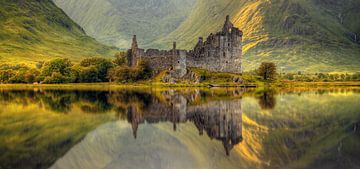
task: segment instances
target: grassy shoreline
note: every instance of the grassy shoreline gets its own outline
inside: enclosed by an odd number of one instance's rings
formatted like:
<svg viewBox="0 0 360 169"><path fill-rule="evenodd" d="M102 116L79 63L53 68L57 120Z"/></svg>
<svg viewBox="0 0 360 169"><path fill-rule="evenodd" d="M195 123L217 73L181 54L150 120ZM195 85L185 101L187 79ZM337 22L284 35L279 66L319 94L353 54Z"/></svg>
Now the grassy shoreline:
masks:
<svg viewBox="0 0 360 169"><path fill-rule="evenodd" d="M285 82L267 83L245 84L228 83L218 84L205 83L193 84L180 84L159 83L143 82L138 83L130 83L126 84L114 83L81 83L59 84L0 84L0 89L4 89L8 88L13 89L19 88L23 89L30 88L35 88L58 89L75 89L73 88L82 89L111 89L132 88L216 88L256 88L271 87L277 88L300 87L349 87L360 86L360 82Z"/></svg>

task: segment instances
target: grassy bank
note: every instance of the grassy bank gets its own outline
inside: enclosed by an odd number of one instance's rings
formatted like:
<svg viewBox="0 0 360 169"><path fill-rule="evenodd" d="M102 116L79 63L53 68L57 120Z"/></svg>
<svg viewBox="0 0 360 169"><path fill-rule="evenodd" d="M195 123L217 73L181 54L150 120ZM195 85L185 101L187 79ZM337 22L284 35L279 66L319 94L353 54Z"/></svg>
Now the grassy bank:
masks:
<svg viewBox="0 0 360 169"><path fill-rule="evenodd" d="M88 90L86 89L99 90L104 90L117 89L128 88L126 89L133 88L232 88L236 87L249 88L277 88L300 87L349 87L356 86L360 87L360 82L287 82L265 83L256 83L248 85L247 84L229 83L221 83L217 84L207 83L189 84L183 83L177 83L173 84L167 83L145 81L143 82L122 84L118 83L82 83L60 84L0 84L0 89L32 89L36 88L57 89L81 89Z"/></svg>

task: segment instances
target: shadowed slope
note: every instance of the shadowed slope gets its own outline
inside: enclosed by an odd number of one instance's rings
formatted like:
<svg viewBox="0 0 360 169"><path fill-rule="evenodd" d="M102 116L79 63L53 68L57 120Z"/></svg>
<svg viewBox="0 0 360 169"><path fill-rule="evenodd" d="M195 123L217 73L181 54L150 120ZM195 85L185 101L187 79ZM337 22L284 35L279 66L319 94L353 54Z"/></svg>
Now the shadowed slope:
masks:
<svg viewBox="0 0 360 169"><path fill-rule="evenodd" d="M177 28L186 18L190 12L195 1L196 0L53 0L60 7L72 18L84 28L87 33L102 42L111 45L115 45L121 48L128 48L130 44L132 35L136 33L141 40L140 45L142 46L146 46L153 41L168 34Z"/></svg>

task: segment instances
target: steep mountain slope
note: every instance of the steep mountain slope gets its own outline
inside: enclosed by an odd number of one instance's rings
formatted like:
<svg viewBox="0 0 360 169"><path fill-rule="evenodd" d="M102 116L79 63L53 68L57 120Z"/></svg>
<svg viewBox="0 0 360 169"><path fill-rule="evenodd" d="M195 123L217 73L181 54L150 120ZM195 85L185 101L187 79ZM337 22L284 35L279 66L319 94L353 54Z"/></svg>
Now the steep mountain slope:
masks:
<svg viewBox="0 0 360 169"><path fill-rule="evenodd" d="M195 1L196 0L53 0L60 7L73 19L82 26L89 35L106 44L115 45L121 48L128 48L130 44L132 35L136 33L141 40L140 45L145 46L151 42L175 30L186 18L190 12Z"/></svg>
<svg viewBox="0 0 360 169"><path fill-rule="evenodd" d="M92 56L112 56L115 51L115 48L110 48L99 43L84 33L83 29L74 22L59 8L50 0L0 0L0 59L1 63L32 63L39 61L47 60L56 57L60 57L69 58L74 61L78 61L82 58Z"/></svg>
<svg viewBox="0 0 360 169"><path fill-rule="evenodd" d="M358 37L360 33L360 22L359 18L360 4L360 0L344 0L340 1L332 0L261 0L257 1L251 0L198 0L192 12L186 21L176 30L167 36L156 41L153 46L169 47L170 42L174 40L178 41L180 47L190 49L196 42L198 36L205 36L220 29L226 15L230 14L235 25L244 31L244 65L247 71L256 68L259 63L263 61L272 61L277 63L282 69L290 71L320 71L324 72L341 71L360 71L360 49Z"/></svg>
<svg viewBox="0 0 360 169"><path fill-rule="evenodd" d="M74 19L84 27L86 31L102 42L117 45L123 48L129 48L132 34L137 34L141 48L170 48L173 41L177 41L180 48L191 49L195 44L199 36L205 37L211 33L220 30L226 15L230 15L235 25L244 31L244 70L254 70L262 61L271 61L276 63L280 69L287 71L318 72L360 71L360 12L360 0L238 0L188 0L184 1L176 0L78 0L53 0Z"/></svg>

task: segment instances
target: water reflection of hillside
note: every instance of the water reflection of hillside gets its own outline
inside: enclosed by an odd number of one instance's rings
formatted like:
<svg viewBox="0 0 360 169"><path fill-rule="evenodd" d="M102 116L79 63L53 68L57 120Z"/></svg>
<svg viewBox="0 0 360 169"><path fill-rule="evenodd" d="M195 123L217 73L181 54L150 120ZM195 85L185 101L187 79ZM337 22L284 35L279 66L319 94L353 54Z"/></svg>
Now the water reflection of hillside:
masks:
<svg viewBox="0 0 360 169"><path fill-rule="evenodd" d="M181 123L191 122L196 126L200 135L206 134L209 138L221 141L228 156L231 149L242 141L242 122L241 99L243 92L242 90L206 91L195 90L183 91L168 90L162 91L138 91L134 90L108 91L82 91L60 90L26 90L22 91L14 90L0 91L0 103L5 105L8 104L28 105L33 104L38 105L39 108L43 108L58 113L66 114L73 111L71 109L78 109L85 113L100 113L115 112L116 116L121 120L126 120L132 125L134 138L137 137L138 126L145 123L151 123L168 122L173 123L174 132L176 130L176 126Z"/></svg>
<svg viewBox="0 0 360 169"><path fill-rule="evenodd" d="M104 91L64 90L0 90L1 120L1 140L5 141L0 146L4 153L0 156L1 168L26 168L30 166L41 168L46 168L56 160L75 147L89 133L102 124L117 123L122 125L121 130L117 130L102 128L112 136L117 132L121 132L114 139L112 144L103 143L98 146L108 145L111 154L113 146L119 146L119 150L125 146L130 153L127 157L131 158L136 155L138 150L153 150L146 145L151 135L153 141L159 141L159 147L168 147L162 145L169 143L163 139L173 137L173 148L180 145L177 141L184 143L189 150L193 149L205 156L218 157L207 161L213 161L221 166L221 159L227 162L232 159L233 168L239 168L237 159L241 157L243 166L247 161L249 166L257 164L267 168L293 168L289 166L296 163L313 168L319 168L324 162L340 160L345 163L338 166L359 166L354 154L358 153L359 113L359 106L356 101L359 97L359 90L340 89L311 90L295 89L287 91L251 91L235 89L203 90L190 89L178 90L126 90ZM227 151L232 156L226 157L223 148ZM159 131L157 136L152 134L155 130ZM341 156L337 152L341 146ZM103 138L101 131L98 136ZM111 123L117 118L119 121ZM155 125L145 125L150 123Z"/></svg>

